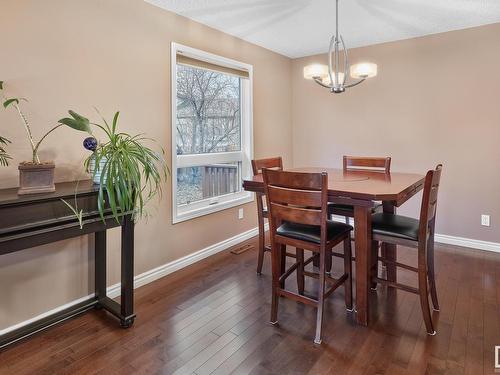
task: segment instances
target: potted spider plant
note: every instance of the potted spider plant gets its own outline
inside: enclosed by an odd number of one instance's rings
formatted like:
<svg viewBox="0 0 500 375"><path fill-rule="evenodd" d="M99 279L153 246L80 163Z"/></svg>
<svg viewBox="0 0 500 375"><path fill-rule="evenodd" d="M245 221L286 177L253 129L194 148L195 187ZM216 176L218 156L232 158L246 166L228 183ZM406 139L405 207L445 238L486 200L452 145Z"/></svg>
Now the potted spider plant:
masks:
<svg viewBox="0 0 500 375"><path fill-rule="evenodd" d="M54 178L54 173L55 165L53 161L42 161L39 156L38 152L41 145L48 135L60 128L66 126L79 131L92 133L87 119L81 118L75 113L70 111L71 118L64 118L59 120L56 125L49 130L36 141L33 135L30 122L21 107L21 102L28 102L25 98L10 97L6 96L4 89L4 82L0 80L0 93L3 99L3 105L4 109L13 108L19 116L28 138L32 151L32 157L30 161L25 161L20 163L18 168L20 173L20 187L18 191L20 195L27 194L51 192L55 191Z"/></svg>
<svg viewBox="0 0 500 375"><path fill-rule="evenodd" d="M83 116L76 114L76 119L95 127L105 136L100 141L93 136L84 140L84 147L92 152L84 162L85 169L90 172L95 183L99 184L97 204L100 215L103 220L105 211L110 209L114 218L118 220L122 215L131 214L134 218L143 216L145 204L157 195L161 196L161 183L167 179L169 171L164 158L164 151L156 152L146 144L152 142L151 138L146 138L142 134L132 135L118 131L119 112L116 112L110 124L102 115L102 124L91 122ZM75 207L64 202L78 218L81 226L83 225L82 217L83 213L76 205L75 199Z"/></svg>
<svg viewBox="0 0 500 375"><path fill-rule="evenodd" d="M11 143L9 140L1 136L0 137L0 165L3 166L7 166L9 165L9 161L11 158L9 154L7 152L4 147Z"/></svg>

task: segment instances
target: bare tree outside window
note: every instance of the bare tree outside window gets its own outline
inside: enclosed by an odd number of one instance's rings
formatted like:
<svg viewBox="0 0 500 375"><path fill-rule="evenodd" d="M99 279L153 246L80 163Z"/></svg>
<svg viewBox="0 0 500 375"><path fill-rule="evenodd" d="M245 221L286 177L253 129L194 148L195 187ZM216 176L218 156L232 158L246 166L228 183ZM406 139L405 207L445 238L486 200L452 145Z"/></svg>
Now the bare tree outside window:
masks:
<svg viewBox="0 0 500 375"><path fill-rule="evenodd" d="M177 154L196 154L236 151L241 150L241 122L240 99L240 77L182 65L178 65L177 76Z"/></svg>
<svg viewBox="0 0 500 375"><path fill-rule="evenodd" d="M218 72L182 65L177 65L177 120L176 124L177 132L177 155L219 153L237 151L241 151L241 83L239 77ZM177 169L177 204L181 205L220 195L232 193L240 191L240 180L241 163L237 162L226 164L215 164Z"/></svg>

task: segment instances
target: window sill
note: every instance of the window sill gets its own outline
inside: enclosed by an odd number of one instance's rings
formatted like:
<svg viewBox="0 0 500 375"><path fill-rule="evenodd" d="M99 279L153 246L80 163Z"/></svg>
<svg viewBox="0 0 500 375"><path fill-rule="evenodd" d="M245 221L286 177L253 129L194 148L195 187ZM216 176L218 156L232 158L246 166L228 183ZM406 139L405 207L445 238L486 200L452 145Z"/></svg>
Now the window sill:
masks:
<svg viewBox="0 0 500 375"><path fill-rule="evenodd" d="M174 225L175 224L203 216L215 213L223 210L242 205L247 203L251 203L254 199L253 193L248 192L244 192L233 199L220 202L212 205L206 206L200 208L178 213L174 216L172 221Z"/></svg>

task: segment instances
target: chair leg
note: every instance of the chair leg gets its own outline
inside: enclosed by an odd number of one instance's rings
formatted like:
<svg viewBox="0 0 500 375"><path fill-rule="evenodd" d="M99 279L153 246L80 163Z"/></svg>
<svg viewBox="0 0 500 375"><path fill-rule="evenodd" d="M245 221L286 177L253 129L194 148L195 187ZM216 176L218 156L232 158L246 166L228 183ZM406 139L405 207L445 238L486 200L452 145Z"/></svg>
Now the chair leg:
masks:
<svg viewBox="0 0 500 375"><path fill-rule="evenodd" d="M420 301L423 317L427 332L430 335L434 335L437 333L434 329L430 310L428 294L428 279L426 265L425 253L425 249L419 249L418 270L419 268L418 275L419 293ZM423 246L426 247L425 243Z"/></svg>
<svg viewBox="0 0 500 375"><path fill-rule="evenodd" d="M286 270L286 245L281 245L280 248L280 276L284 274ZM284 280L280 283L280 286L283 290L285 287L285 280Z"/></svg>
<svg viewBox="0 0 500 375"><path fill-rule="evenodd" d="M258 222L259 240L258 259L257 270L257 274L261 275L263 265L265 249L265 237L264 224L264 220L259 214Z"/></svg>
<svg viewBox="0 0 500 375"><path fill-rule="evenodd" d="M325 270L327 274L329 274L331 273L332 265L332 255L333 257L332 251L333 250L330 249L326 250L325 266Z"/></svg>
<svg viewBox="0 0 500 375"><path fill-rule="evenodd" d="M430 292L433 306L434 310L439 311L440 308L437 295L435 278L434 265L434 229L432 228L429 238L427 248L427 269L429 281Z"/></svg>
<svg viewBox="0 0 500 375"><path fill-rule="evenodd" d="M397 262L397 245L388 243L382 243L382 257L392 262ZM397 282L397 267L395 264L387 263L386 262L385 267L387 279L392 282Z"/></svg>
<svg viewBox="0 0 500 375"><path fill-rule="evenodd" d="M313 262L313 267L318 268L320 263L319 260L319 254L317 253L313 253L313 259L312 264Z"/></svg>
<svg viewBox="0 0 500 375"><path fill-rule="evenodd" d="M298 293L301 295L305 294L304 293L305 282L304 271L304 250L297 247L296 252L296 260L298 264L297 273L297 281Z"/></svg>
<svg viewBox="0 0 500 375"><path fill-rule="evenodd" d="M280 285L279 278L281 273L280 256L280 252L281 246L273 243L271 252L272 276L272 293L271 312L270 323L274 325L278 323L278 318L277 320L278 312L279 295L278 292Z"/></svg>
<svg viewBox="0 0 500 375"><path fill-rule="evenodd" d="M377 277L378 277L378 267L379 261L378 263L379 251L379 242L377 241L372 241L372 245L371 250L372 251L371 256L372 263L371 267L371 271L370 286L372 290L376 290L377 286L377 282L372 278Z"/></svg>
<svg viewBox="0 0 500 375"><path fill-rule="evenodd" d="M379 244L381 257L384 259L387 259L387 254L385 244L383 242L379 242L381 243ZM387 264L384 262L382 262L382 267L387 270Z"/></svg>
<svg viewBox="0 0 500 375"><path fill-rule="evenodd" d="M323 317L324 304L325 286L325 276L326 270L325 265L326 251L323 249L320 250L319 281L319 286L317 308L316 333L314 341L315 344L319 345L322 341L321 337L322 333Z"/></svg>
<svg viewBox="0 0 500 375"><path fill-rule="evenodd" d="M352 263L351 259L352 255L351 244L351 240L350 235L344 242L344 273L348 275L348 277L344 284L345 290L345 299L346 309L349 311L353 311L352 290Z"/></svg>

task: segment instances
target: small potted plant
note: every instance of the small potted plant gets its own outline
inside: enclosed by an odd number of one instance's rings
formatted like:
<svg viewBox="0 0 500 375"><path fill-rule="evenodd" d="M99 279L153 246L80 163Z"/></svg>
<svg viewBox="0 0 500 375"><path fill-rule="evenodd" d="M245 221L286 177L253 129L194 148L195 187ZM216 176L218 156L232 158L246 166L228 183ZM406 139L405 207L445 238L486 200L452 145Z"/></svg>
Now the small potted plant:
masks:
<svg viewBox="0 0 500 375"><path fill-rule="evenodd" d="M143 215L145 204L156 195L161 195L161 183L168 178L169 170L163 157L164 151L156 152L145 144L152 141L140 134L133 136L117 130L119 112L116 112L111 124L102 117L103 124L93 123L83 116L73 113L73 117L79 122L87 123L98 128L103 133L105 138L99 142L94 136L84 140L84 147L93 153L85 160L84 164L87 171L91 172L94 183L99 183L98 200L98 210L103 220L105 210L110 208L114 218L118 220L125 214L130 214L135 218ZM73 207L66 203L79 219L81 227L83 225L82 212L78 207Z"/></svg>
<svg viewBox="0 0 500 375"><path fill-rule="evenodd" d="M9 140L0 136L0 165L3 166L7 166L9 165L9 161L11 158L10 156L7 152L4 147L11 143Z"/></svg>
<svg viewBox="0 0 500 375"><path fill-rule="evenodd" d="M70 111L71 118L64 118L58 121L57 124L37 140L34 138L31 127L27 117L22 110L21 105L21 101L28 101L24 98L6 97L4 90L4 82L0 80L0 93L3 99L3 108L14 108L19 116L24 127L32 150L32 157L30 161L25 161L20 163L18 168L20 172L20 187L17 194L27 194L53 192L55 190L54 179L54 171L55 165L53 161L41 161L38 152L41 145L48 135L61 127L66 126L79 131L92 132L87 119L81 118L75 113Z"/></svg>

